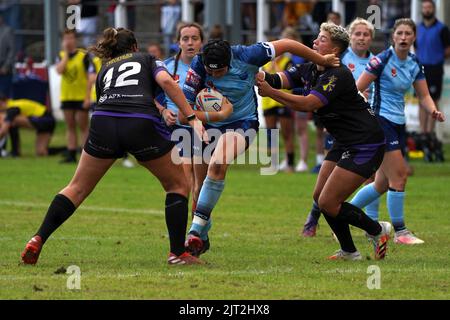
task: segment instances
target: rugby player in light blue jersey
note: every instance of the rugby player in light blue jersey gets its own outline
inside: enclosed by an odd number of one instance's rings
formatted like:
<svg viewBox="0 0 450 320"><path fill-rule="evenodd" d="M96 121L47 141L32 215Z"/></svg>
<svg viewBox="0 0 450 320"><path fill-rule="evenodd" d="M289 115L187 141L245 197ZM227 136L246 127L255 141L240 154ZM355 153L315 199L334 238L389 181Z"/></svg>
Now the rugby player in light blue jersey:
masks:
<svg viewBox="0 0 450 320"><path fill-rule="evenodd" d="M407 91L413 85L420 103L435 120L444 121L444 115L438 111L434 102L430 95L423 70L415 55L409 52L415 40L416 32L416 24L410 19L398 19L393 28L393 46L371 59L365 70L357 82L358 90L365 91L372 82L376 84L373 96L372 108L377 115L386 137L386 150L382 164L376 173L375 182L365 186L356 194L351 203L361 209L387 191L387 206L395 232L394 242L402 244L420 244L425 242L411 233L405 226L404 217L404 208L405 188L407 180L407 169L402 153L405 146L405 105L404 96Z"/></svg>
<svg viewBox="0 0 450 320"><path fill-rule="evenodd" d="M173 133L171 138L177 138L176 142L179 154L183 162L183 167L192 195L192 211L195 211L197 201L201 186L206 175L207 164L205 164L200 161L192 161L194 156L192 148L193 134L190 126L181 124L178 119L179 109L175 102L162 91L155 100L159 103L158 107L163 118ZM202 47L204 38L204 33L202 27L196 23L182 23L177 30L177 40L180 48L178 53L174 56L167 59L164 62L173 79L177 82L180 88L183 88L187 74L193 59L200 51ZM215 115L211 114L210 118L217 116L225 118L232 112L232 106L228 104L228 109L224 104L222 110ZM197 115L200 119L202 115Z"/></svg>
<svg viewBox="0 0 450 320"><path fill-rule="evenodd" d="M255 136L259 126L258 118L257 99L254 88L256 75L260 67L276 57L287 52L303 57L308 60L321 65L334 66L339 66L339 59L332 54L323 56L295 40L284 39L276 41L259 43L249 46L231 46L224 40L211 40L203 49L202 54L194 58L183 89L189 103L194 104L197 93L203 88L208 87L216 89L229 99L233 107L233 113L223 121L209 123L210 128L218 129L221 134L217 136L215 149L212 153L207 170L207 175L200 192L197 205L192 224L186 242L186 246L191 253L197 256L205 252L209 246L209 237L204 231L208 226L212 211L216 205L224 189L226 172L231 162L247 149Z"/></svg>
<svg viewBox="0 0 450 320"><path fill-rule="evenodd" d="M348 29L350 36L350 46L341 54L341 61L352 73L355 82L363 72L367 64L373 56L369 49L375 34L374 26L366 20L361 18L357 18L349 25ZM314 202L310 212L303 227L302 234L305 237L315 237L318 223L321 213L317 203ZM330 149L334 142L333 137L327 133L326 140L327 149ZM367 98L369 94L369 89L365 93L365 97Z"/></svg>

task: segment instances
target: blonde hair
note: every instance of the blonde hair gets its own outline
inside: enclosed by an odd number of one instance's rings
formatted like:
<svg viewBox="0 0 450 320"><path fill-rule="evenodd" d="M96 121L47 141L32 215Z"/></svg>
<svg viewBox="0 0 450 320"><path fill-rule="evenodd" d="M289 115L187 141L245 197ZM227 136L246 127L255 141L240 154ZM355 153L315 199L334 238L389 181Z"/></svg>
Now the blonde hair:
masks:
<svg viewBox="0 0 450 320"><path fill-rule="evenodd" d="M352 21L348 27L348 31L351 36L355 30L356 26L361 25L362 25L366 26L369 30L371 34L371 36L372 40L375 36L375 29L372 23L371 23L365 19L358 17L356 19Z"/></svg>
<svg viewBox="0 0 450 320"><path fill-rule="evenodd" d="M330 34L331 41L336 45L339 47L340 51L341 52L345 51L348 47L349 46L350 38L349 34L345 28L332 23L324 22L326 23L322 23L320 27L320 31L327 32Z"/></svg>
<svg viewBox="0 0 450 320"><path fill-rule="evenodd" d="M295 39L293 40L301 41L301 38L299 34L295 28L288 26L282 32L281 37L284 38Z"/></svg>

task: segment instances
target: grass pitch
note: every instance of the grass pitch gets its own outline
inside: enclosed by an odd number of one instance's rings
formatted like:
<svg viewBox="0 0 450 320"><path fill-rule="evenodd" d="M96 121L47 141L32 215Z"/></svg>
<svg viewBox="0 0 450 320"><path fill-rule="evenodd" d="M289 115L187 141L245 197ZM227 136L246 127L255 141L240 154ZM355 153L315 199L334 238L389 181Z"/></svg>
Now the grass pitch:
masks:
<svg viewBox="0 0 450 320"><path fill-rule="evenodd" d="M385 261L371 261L372 251L361 230L352 229L356 245L366 259L359 262L329 262L325 258L339 248L322 217L317 237L305 239L298 235L311 205L311 196L316 174L279 174L272 176L260 176L258 166L233 165L227 175L225 190L213 214L213 228L210 234L212 248L203 258L209 263L205 266L185 267L171 267L167 266L168 242L163 209L165 196L156 179L141 168L128 169L121 166L120 161L110 170L91 195L65 224L53 234L46 244L36 266L19 265L20 254L29 238L36 232L54 195L68 183L76 166L58 164L60 157L38 158L33 157L33 134L23 130L22 135L24 155L21 159L0 159L0 299L359 299L449 299L450 281L450 225L449 221L450 201L448 187L450 183L450 162L439 164L428 164L418 160L412 162L416 173L408 181L405 208L407 226L426 242L423 246L401 246L390 243ZM74 264L81 272L80 289L70 290L73 278L64 271ZM373 284L372 265L379 266L380 289L368 289L368 282ZM59 125L52 145L64 145L63 128ZM384 220L389 219L382 199L380 217ZM450 148L446 145L446 156L450 157ZM314 162L312 152L310 166Z"/></svg>

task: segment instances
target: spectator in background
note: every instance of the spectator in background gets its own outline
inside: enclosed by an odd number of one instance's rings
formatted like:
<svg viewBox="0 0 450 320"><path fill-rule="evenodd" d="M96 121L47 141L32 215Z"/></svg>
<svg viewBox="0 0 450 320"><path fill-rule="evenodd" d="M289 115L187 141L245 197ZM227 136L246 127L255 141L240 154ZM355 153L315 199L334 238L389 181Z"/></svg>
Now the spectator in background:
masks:
<svg viewBox="0 0 450 320"><path fill-rule="evenodd" d="M82 36L82 44L84 48L94 44L96 40L97 29L98 19L98 6L91 4L95 1L89 0L68 0L68 5L81 5L81 15L80 24L77 28L77 32Z"/></svg>
<svg viewBox="0 0 450 320"><path fill-rule="evenodd" d="M417 38L415 44L417 57L420 63L424 66L424 70L430 94L437 108L441 95L443 82L444 68L444 63L446 58L450 57L450 35L449 28L435 17L436 10L435 3L430 0L424 0L422 3L422 12L423 22L419 24L417 32ZM426 112L425 108L419 108L419 117L421 132L425 134L434 132L435 126L435 120Z"/></svg>
<svg viewBox="0 0 450 320"><path fill-rule="evenodd" d="M283 0L273 0L270 4L272 16L273 21L275 26L271 32L278 33L282 30L283 26L283 17L284 13L285 1Z"/></svg>
<svg viewBox="0 0 450 320"><path fill-rule="evenodd" d="M161 6L161 23L160 25L164 40L164 47L166 52L170 52L171 45L173 44L177 25L181 18L181 7L177 0L167 0L165 5Z"/></svg>
<svg viewBox="0 0 450 320"><path fill-rule="evenodd" d="M84 145L89 132L89 122L88 113L91 103L90 98L92 82L87 80L90 73L96 73L88 54L83 50L77 48L76 30L66 30L63 35L62 50L59 55L59 60L56 67L57 72L61 75L61 107L67 127L66 132L68 153L66 158L61 162L66 163L76 163L76 155L78 146L76 126L80 128L82 145Z"/></svg>
<svg viewBox="0 0 450 320"><path fill-rule="evenodd" d="M11 92L12 76L13 72L15 55L14 40L14 31L10 27L5 24L2 16L0 14L0 80L0 93L8 97L10 96Z"/></svg>
<svg viewBox="0 0 450 320"><path fill-rule="evenodd" d="M278 122L280 125L280 130L283 140L286 155L284 160L276 170L279 170L291 173L294 172L294 111L270 97L262 97L261 103L267 131L267 143L272 159L272 164L278 164L278 143L272 144L272 130L278 129ZM290 53L285 53L270 61L262 67L262 70L269 73L283 72L289 70L293 65ZM276 39L269 39L269 41L273 41Z"/></svg>
<svg viewBox="0 0 450 320"><path fill-rule="evenodd" d="M310 112L293 111L293 116L292 120L295 124L296 129L299 141L299 160L295 168L295 172L304 172L308 170L307 160L308 156L309 147L308 124L311 114ZM289 171L288 167L293 165L295 155L294 149L286 146L286 159L280 163L280 170L285 170ZM303 42L301 37L293 27L286 27L283 31L281 37L298 41L299 42ZM294 65L298 65L307 62L302 57L291 55L291 60ZM293 88L293 94L303 95L303 88Z"/></svg>
<svg viewBox="0 0 450 320"><path fill-rule="evenodd" d="M159 43L154 42L150 42L147 48L147 53L148 53L153 56L158 60L164 60L164 51Z"/></svg>
<svg viewBox="0 0 450 320"><path fill-rule="evenodd" d="M224 32L222 26L219 24L215 24L211 29L209 33L209 40L223 40L224 38Z"/></svg>
<svg viewBox="0 0 450 320"><path fill-rule="evenodd" d="M303 37L304 43L309 46L313 45L312 44L313 37L311 34L316 34L318 31L318 24L314 22L312 16L312 12L316 4L316 0L312 0L301 2L294 1L290 0L286 0L284 8L283 23L284 27L298 27L304 32L309 34L304 34Z"/></svg>
<svg viewBox="0 0 450 320"><path fill-rule="evenodd" d="M337 25L341 25L341 17L340 13L335 11L332 11L328 13L327 18L327 22L329 22L333 23Z"/></svg>
<svg viewBox="0 0 450 320"><path fill-rule="evenodd" d="M0 122L0 142L7 135L12 128L22 127L36 130L36 139L35 150L37 156L44 156L48 155L48 148L55 126L55 120L50 111L48 111L45 105L39 102L28 99L8 99L4 96L0 96L0 110L6 110L6 115L1 124ZM17 146L18 151L21 149Z"/></svg>

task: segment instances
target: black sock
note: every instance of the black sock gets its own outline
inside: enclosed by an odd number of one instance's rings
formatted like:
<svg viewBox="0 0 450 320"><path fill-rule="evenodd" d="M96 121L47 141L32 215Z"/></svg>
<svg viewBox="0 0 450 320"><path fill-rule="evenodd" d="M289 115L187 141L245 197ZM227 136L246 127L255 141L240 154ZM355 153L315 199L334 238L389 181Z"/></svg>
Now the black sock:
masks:
<svg viewBox="0 0 450 320"><path fill-rule="evenodd" d="M287 153L287 162L288 166L293 167L294 165L294 153Z"/></svg>
<svg viewBox="0 0 450 320"><path fill-rule="evenodd" d="M47 240L50 235L71 216L76 209L72 201L62 194L56 195L49 208L42 224L40 228L36 234L42 237L43 244Z"/></svg>
<svg viewBox="0 0 450 320"><path fill-rule="evenodd" d="M9 130L9 134L11 141L11 155L14 156L20 156L20 138L19 131L18 127L11 127Z"/></svg>
<svg viewBox="0 0 450 320"><path fill-rule="evenodd" d="M329 216L326 213L324 216L326 220L338 239L342 250L351 253L356 252L357 250L354 244L350 231L349 224L343 221L341 221L333 217Z"/></svg>
<svg viewBox="0 0 450 320"><path fill-rule="evenodd" d="M77 161L76 160L77 149L72 149L74 150L68 150L68 158L72 160L73 160Z"/></svg>
<svg viewBox="0 0 450 320"><path fill-rule="evenodd" d="M67 147L48 147L48 155L54 155L59 154L65 152L67 152Z"/></svg>
<svg viewBox="0 0 450 320"><path fill-rule="evenodd" d="M357 227L366 231L370 235L374 236L379 234L382 230L381 225L377 222L368 217L361 209L349 203L343 202L340 210L336 218L349 224Z"/></svg>
<svg viewBox="0 0 450 320"><path fill-rule="evenodd" d="M312 209L311 207L310 215L316 219L314 220L317 220L318 221L320 217L321 213L321 211L319 207L315 201L313 203Z"/></svg>
<svg viewBox="0 0 450 320"><path fill-rule="evenodd" d="M169 234L170 244L170 252L178 256L186 251L184 245L187 226L188 214L188 199L182 195L174 193L168 193L166 197L165 208L165 214L166 222Z"/></svg>

